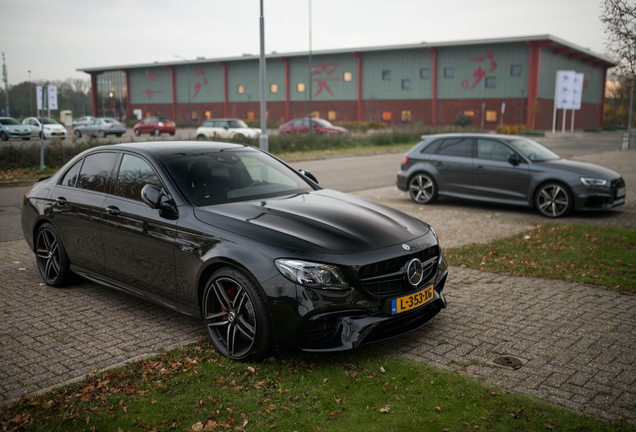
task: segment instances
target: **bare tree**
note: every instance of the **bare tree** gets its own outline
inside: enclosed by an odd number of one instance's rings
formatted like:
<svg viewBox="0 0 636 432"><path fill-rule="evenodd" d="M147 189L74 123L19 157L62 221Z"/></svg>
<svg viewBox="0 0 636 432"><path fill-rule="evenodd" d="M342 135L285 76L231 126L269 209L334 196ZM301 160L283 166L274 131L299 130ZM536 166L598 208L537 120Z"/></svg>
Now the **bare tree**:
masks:
<svg viewBox="0 0 636 432"><path fill-rule="evenodd" d="M601 21L605 24L608 37L607 48L615 55L619 61L618 67L623 74L632 77L636 75L636 5L632 5L624 0L605 0L601 17Z"/></svg>

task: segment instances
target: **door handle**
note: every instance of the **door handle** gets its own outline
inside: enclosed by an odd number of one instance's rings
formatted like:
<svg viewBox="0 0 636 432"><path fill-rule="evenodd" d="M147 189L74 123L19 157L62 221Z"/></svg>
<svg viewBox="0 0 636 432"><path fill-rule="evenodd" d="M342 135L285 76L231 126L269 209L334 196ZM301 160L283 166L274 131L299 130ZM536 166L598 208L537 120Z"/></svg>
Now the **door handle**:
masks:
<svg viewBox="0 0 636 432"><path fill-rule="evenodd" d="M106 212L111 215L115 216L120 214L120 210L118 207L114 206L107 206L106 208Z"/></svg>
<svg viewBox="0 0 636 432"><path fill-rule="evenodd" d="M445 165L441 162L438 162L434 165L437 167L442 167Z"/></svg>
<svg viewBox="0 0 636 432"><path fill-rule="evenodd" d="M61 207L67 205L67 200L63 197L58 197L56 200L56 204Z"/></svg>
<svg viewBox="0 0 636 432"><path fill-rule="evenodd" d="M476 169L476 171L480 172L484 172L485 170L483 166L477 166Z"/></svg>

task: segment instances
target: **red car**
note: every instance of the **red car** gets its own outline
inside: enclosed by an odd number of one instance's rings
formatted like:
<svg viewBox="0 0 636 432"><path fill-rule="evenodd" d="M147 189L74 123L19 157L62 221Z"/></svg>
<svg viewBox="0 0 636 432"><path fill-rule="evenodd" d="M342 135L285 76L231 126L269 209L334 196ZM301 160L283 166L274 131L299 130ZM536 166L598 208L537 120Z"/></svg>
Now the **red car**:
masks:
<svg viewBox="0 0 636 432"><path fill-rule="evenodd" d="M347 134L348 130L342 127L332 125L331 123L323 119L313 118L312 131L317 134ZM309 133L309 118L305 118L301 119L292 120L280 126L279 129L281 134L287 134L291 133L296 134L305 133Z"/></svg>
<svg viewBox="0 0 636 432"><path fill-rule="evenodd" d="M143 133L147 133L152 134L157 136L163 133L168 133L171 135L175 135L176 129L176 124L167 117L155 116L145 118L139 123L134 126L134 133L137 137Z"/></svg>

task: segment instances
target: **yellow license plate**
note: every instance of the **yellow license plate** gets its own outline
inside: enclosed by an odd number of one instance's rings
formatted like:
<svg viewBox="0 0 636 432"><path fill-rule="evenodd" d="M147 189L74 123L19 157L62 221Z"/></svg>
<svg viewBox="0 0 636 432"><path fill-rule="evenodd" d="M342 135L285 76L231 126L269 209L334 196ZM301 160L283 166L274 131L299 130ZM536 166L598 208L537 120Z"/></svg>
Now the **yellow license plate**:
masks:
<svg viewBox="0 0 636 432"><path fill-rule="evenodd" d="M65 133L61 132L55 132L54 135L62 135Z"/></svg>
<svg viewBox="0 0 636 432"><path fill-rule="evenodd" d="M19 132L20 135L24 135L28 133L26 132Z"/></svg>
<svg viewBox="0 0 636 432"><path fill-rule="evenodd" d="M416 308L432 300L434 296L434 288L432 284L422 290L412 294L394 299L392 300L391 309L391 314L393 315Z"/></svg>
<svg viewBox="0 0 636 432"><path fill-rule="evenodd" d="M119 125L115 127L118 129L121 129L123 127Z"/></svg>

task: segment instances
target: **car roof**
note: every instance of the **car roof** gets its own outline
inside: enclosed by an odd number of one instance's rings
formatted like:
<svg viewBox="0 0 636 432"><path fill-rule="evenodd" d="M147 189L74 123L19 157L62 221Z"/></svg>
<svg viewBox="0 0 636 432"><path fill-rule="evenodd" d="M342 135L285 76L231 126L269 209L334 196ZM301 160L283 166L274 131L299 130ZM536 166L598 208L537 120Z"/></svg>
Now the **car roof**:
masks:
<svg viewBox="0 0 636 432"><path fill-rule="evenodd" d="M421 137L423 140L443 138L458 138L462 137L473 138L508 139L515 138L524 138L517 135L496 134L488 133L449 133L445 134L422 135Z"/></svg>
<svg viewBox="0 0 636 432"><path fill-rule="evenodd" d="M234 120L238 120L242 121L241 119L235 118L210 118L212 119L207 119L203 121L225 121Z"/></svg>
<svg viewBox="0 0 636 432"><path fill-rule="evenodd" d="M253 149L253 147L247 145L230 143L216 142L182 141L171 141L167 142L151 141L146 142L126 143L96 147L95 150L130 150L144 154L162 154L176 152L185 154L209 151L218 151L230 149L235 149L246 148Z"/></svg>

